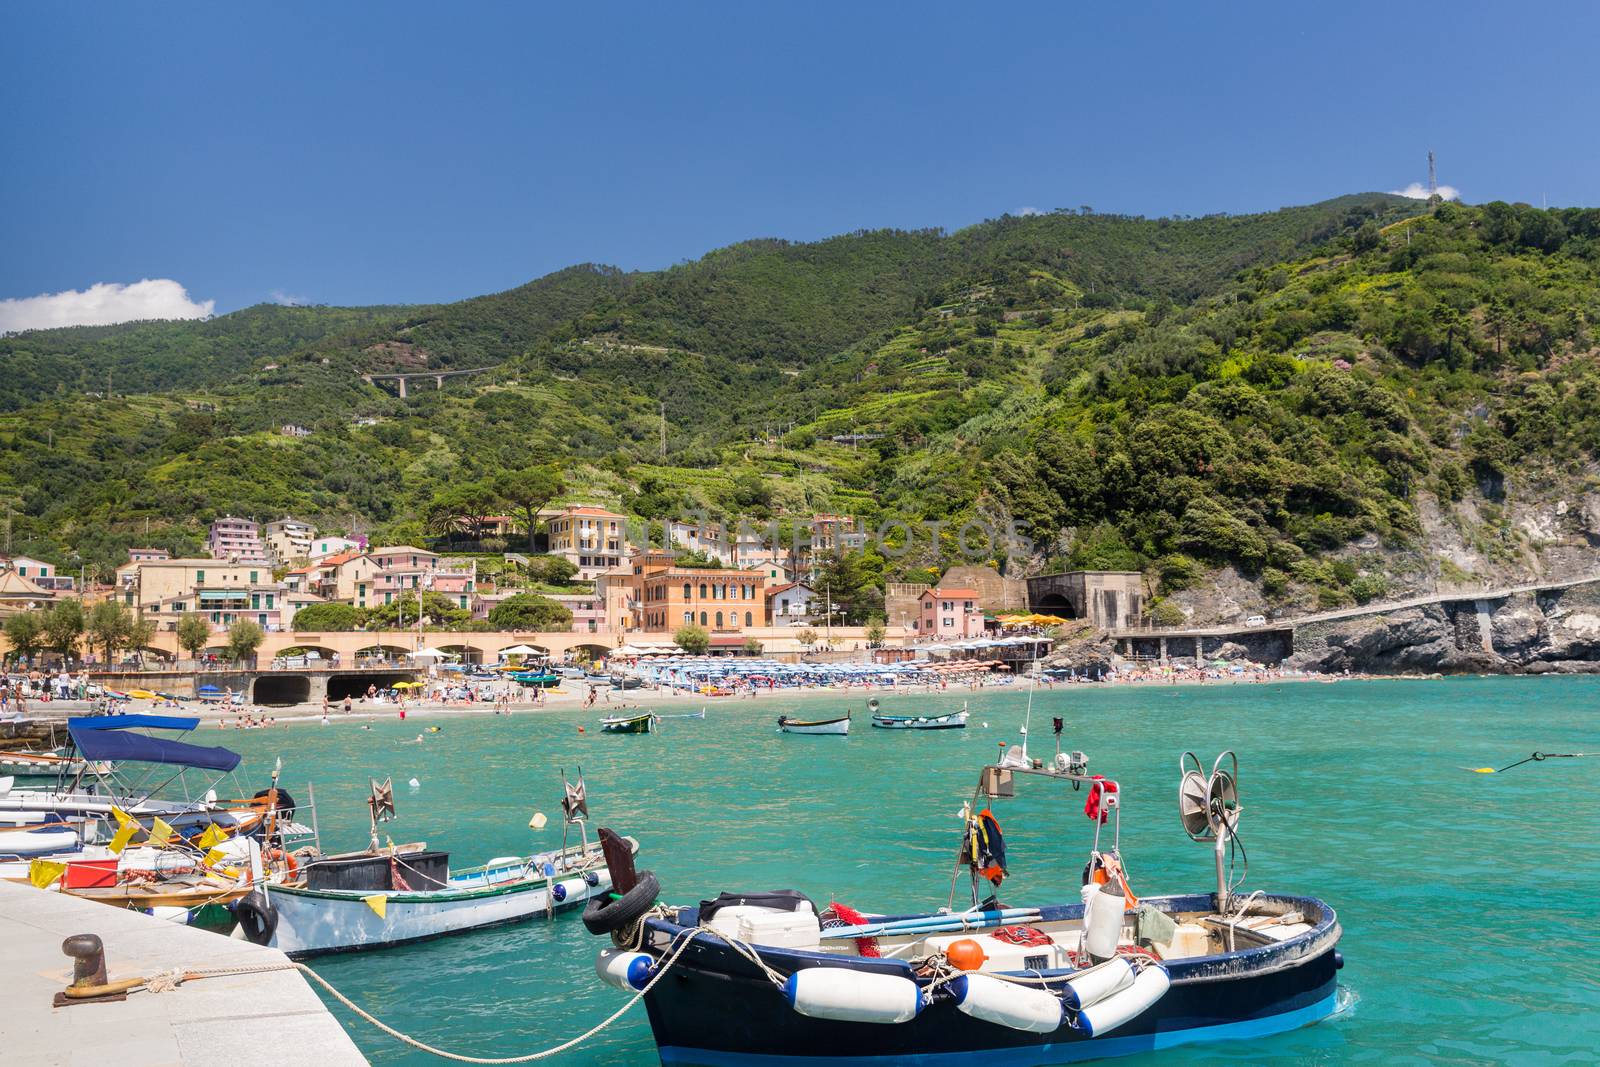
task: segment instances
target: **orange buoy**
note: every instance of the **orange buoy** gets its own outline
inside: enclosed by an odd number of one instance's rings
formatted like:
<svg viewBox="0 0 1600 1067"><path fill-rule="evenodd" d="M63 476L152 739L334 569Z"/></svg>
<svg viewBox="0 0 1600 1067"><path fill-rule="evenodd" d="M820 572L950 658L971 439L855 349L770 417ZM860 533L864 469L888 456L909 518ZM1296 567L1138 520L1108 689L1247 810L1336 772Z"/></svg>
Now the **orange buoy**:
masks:
<svg viewBox="0 0 1600 1067"><path fill-rule="evenodd" d="M578 728L578 732L581 734L585 733L585 728L581 724Z"/></svg>
<svg viewBox="0 0 1600 1067"><path fill-rule="evenodd" d="M980 944L973 939L962 939L951 943L946 950L946 956L951 966L964 971L979 971L987 958Z"/></svg>

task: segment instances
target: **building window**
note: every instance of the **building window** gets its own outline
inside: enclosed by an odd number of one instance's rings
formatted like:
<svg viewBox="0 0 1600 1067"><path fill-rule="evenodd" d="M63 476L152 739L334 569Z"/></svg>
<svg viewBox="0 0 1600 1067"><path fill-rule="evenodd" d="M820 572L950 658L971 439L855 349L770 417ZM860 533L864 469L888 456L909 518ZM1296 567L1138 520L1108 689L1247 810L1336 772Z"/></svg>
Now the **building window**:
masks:
<svg viewBox="0 0 1600 1067"><path fill-rule="evenodd" d="M195 577L196 583L204 583L205 579L205 571L202 570L198 570Z"/></svg>
<svg viewBox="0 0 1600 1067"><path fill-rule="evenodd" d="M722 629L724 626L724 619L723 612L718 611L715 616L715 625L717 629Z"/></svg>
<svg viewBox="0 0 1600 1067"><path fill-rule="evenodd" d="M705 583L700 583L699 588L699 595L701 599L708 599L708 585Z"/></svg>
<svg viewBox="0 0 1600 1067"><path fill-rule="evenodd" d="M693 616L693 612L685 611L683 614L683 621L687 624L693 623L694 620Z"/></svg>
<svg viewBox="0 0 1600 1067"><path fill-rule="evenodd" d="M707 613L704 611L700 611L700 624L703 626L707 624Z"/></svg>
<svg viewBox="0 0 1600 1067"><path fill-rule="evenodd" d="M249 571L249 580L250 584L256 584L258 581L258 571Z"/></svg>
<svg viewBox="0 0 1600 1067"><path fill-rule="evenodd" d="M752 613L747 611L745 614L744 623L746 627L751 627L753 624L753 617Z"/></svg>
<svg viewBox="0 0 1600 1067"><path fill-rule="evenodd" d="M686 601L692 599L692 584L685 582L683 588L683 596Z"/></svg>

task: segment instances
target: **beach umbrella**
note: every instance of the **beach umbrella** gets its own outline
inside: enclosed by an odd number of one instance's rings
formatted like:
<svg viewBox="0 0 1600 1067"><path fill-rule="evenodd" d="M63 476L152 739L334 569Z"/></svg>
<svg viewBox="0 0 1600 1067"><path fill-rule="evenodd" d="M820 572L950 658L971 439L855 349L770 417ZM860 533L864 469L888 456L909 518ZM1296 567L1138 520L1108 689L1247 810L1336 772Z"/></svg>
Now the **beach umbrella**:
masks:
<svg viewBox="0 0 1600 1067"><path fill-rule="evenodd" d="M159 699L159 694L143 689L135 689L129 691L127 696L138 699Z"/></svg>
<svg viewBox="0 0 1600 1067"><path fill-rule="evenodd" d="M524 644L519 644L501 650L498 654L502 657L514 655L519 656L536 655L541 654L541 650L535 648Z"/></svg>
<svg viewBox="0 0 1600 1067"><path fill-rule="evenodd" d="M204 693L214 693L222 691L216 685L207 684L199 687L198 691Z"/></svg>
<svg viewBox="0 0 1600 1067"><path fill-rule="evenodd" d="M425 647L409 653L409 657L417 659L440 659L451 658L453 654L444 652L438 649Z"/></svg>

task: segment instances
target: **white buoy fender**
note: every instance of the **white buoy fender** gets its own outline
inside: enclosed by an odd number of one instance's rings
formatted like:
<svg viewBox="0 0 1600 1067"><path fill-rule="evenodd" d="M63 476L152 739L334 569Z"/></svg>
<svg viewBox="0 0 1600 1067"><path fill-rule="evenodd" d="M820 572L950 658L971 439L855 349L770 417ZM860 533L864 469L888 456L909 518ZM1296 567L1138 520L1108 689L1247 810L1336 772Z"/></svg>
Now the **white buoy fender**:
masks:
<svg viewBox="0 0 1600 1067"><path fill-rule="evenodd" d="M1078 1017L1078 1026L1089 1037L1097 1037L1135 1018L1149 1008L1164 995L1170 985L1170 979L1164 967L1152 965L1142 969L1131 985L1080 1011Z"/></svg>
<svg viewBox="0 0 1600 1067"><path fill-rule="evenodd" d="M921 992L913 980L895 975L871 973L839 967L813 967L797 971L785 982L784 993L795 1011L810 1017L843 1021L877 1023L901 1023L914 1019L921 1007Z"/></svg>
<svg viewBox="0 0 1600 1067"><path fill-rule="evenodd" d="M1066 981L1062 998L1069 1007L1080 1010L1096 1003L1132 984L1135 977L1134 967L1126 958L1117 957L1107 962L1085 969Z"/></svg>
<svg viewBox="0 0 1600 1067"><path fill-rule="evenodd" d="M974 973L969 973L951 982L950 987L960 1011L972 1017L1014 1029L1037 1033L1052 1033L1061 1026L1063 1019L1062 1002L1052 993L1043 989L1029 987Z"/></svg>
<svg viewBox="0 0 1600 1067"><path fill-rule="evenodd" d="M601 951L596 958L596 971L600 978L608 984L625 992L639 992L650 980L656 963L655 958L646 953L609 948Z"/></svg>
<svg viewBox="0 0 1600 1067"><path fill-rule="evenodd" d="M1097 885L1091 882L1083 888L1085 933L1084 946L1092 961L1099 963L1116 957L1120 937L1125 905L1124 893L1109 880L1103 884Z"/></svg>

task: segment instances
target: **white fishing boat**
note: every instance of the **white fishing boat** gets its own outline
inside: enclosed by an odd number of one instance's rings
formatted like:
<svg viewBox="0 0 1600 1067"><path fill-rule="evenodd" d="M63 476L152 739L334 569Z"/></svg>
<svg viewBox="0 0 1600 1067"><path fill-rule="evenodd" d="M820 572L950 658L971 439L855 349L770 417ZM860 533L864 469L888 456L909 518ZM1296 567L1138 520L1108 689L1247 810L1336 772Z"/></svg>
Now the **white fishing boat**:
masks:
<svg viewBox="0 0 1600 1067"><path fill-rule="evenodd" d="M304 884L262 886L241 900L235 908L244 937L297 958L324 953L385 947L534 918L573 908L612 888L606 851L635 853L637 841L612 836L590 843L583 828L587 814L585 789L581 777L577 785L566 785L562 848L526 856L499 857L474 868L450 870L448 853L419 846L376 847L376 824L393 817L392 786L372 784L373 844L364 852L324 857L303 868ZM580 842L569 846L565 839L567 825L579 826ZM529 825L543 826L541 815Z"/></svg>
<svg viewBox="0 0 1600 1067"><path fill-rule="evenodd" d="M793 719L787 716L779 716L778 721L779 730L784 733L818 735L848 735L852 717L848 715L832 719L808 721Z"/></svg>
<svg viewBox="0 0 1600 1067"><path fill-rule="evenodd" d="M198 718L133 714L69 718L68 733L78 757L56 780L41 788L0 790L0 827L36 829L57 821L109 823L116 809L148 826L156 817L182 832L214 823L232 828L251 825L260 819L259 805L218 803L214 787L240 764L240 756L226 748L196 745L140 731L186 732L196 729ZM184 778L188 771L215 772L215 776L197 786Z"/></svg>
<svg viewBox="0 0 1600 1067"><path fill-rule="evenodd" d="M936 715L889 715L878 712L876 699L869 702L872 712L872 726L884 729L924 730L961 729L966 727L969 716L969 712L965 704L959 712Z"/></svg>

